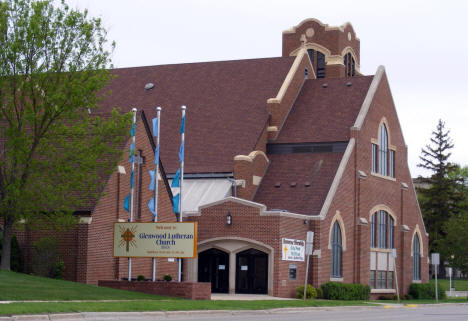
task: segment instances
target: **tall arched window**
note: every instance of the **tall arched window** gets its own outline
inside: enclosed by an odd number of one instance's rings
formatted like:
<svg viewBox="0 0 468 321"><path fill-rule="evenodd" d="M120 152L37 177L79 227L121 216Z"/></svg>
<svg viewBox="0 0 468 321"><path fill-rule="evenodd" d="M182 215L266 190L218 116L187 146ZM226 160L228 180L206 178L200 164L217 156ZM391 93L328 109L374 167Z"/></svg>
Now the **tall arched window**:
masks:
<svg viewBox="0 0 468 321"><path fill-rule="evenodd" d="M420 241L417 232L414 236L413 243L413 280L421 280L420 274L421 276L420 269L421 266L420 261Z"/></svg>
<svg viewBox="0 0 468 321"><path fill-rule="evenodd" d="M333 226L332 230L331 247L332 251L331 262L331 277L336 278L342 278L342 238L341 229L339 223L336 221Z"/></svg>
<svg viewBox="0 0 468 321"><path fill-rule="evenodd" d="M355 75L355 62L353 56L348 52L344 57L345 73L347 77L354 77Z"/></svg>
<svg viewBox="0 0 468 321"><path fill-rule="evenodd" d="M382 123L379 129L379 139L378 144L372 142L372 160L371 169L373 173L377 173L386 176L395 177L395 150L389 148L389 138L387 128L385 124L386 123Z"/></svg>
<svg viewBox="0 0 468 321"><path fill-rule="evenodd" d="M370 246L373 248L384 248L382 249L390 248L390 249L394 248L394 226L395 222L392 216L382 209L372 214L371 219L371 225Z"/></svg>
<svg viewBox="0 0 468 321"><path fill-rule="evenodd" d="M385 125L386 124L382 124L380 128L379 150L379 174L386 175L388 175L388 143L388 136L387 129Z"/></svg>
<svg viewBox="0 0 468 321"><path fill-rule="evenodd" d="M309 57L316 73L317 78L325 78L325 64L326 66L325 58L325 54L317 50L311 49L306 50L308 51Z"/></svg>

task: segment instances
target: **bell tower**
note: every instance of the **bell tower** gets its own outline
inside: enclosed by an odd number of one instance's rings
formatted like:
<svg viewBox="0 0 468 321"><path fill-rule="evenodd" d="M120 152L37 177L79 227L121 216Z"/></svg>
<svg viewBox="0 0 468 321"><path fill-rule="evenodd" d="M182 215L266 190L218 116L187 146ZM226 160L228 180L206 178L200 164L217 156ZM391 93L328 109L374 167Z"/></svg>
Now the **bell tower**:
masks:
<svg viewBox="0 0 468 321"><path fill-rule="evenodd" d="M352 77L360 74L360 41L357 37L351 24L347 23L338 27L331 27L323 23L316 19L307 19L288 30L283 31L282 40L282 56L295 56L301 48L306 48L317 78L327 78Z"/></svg>

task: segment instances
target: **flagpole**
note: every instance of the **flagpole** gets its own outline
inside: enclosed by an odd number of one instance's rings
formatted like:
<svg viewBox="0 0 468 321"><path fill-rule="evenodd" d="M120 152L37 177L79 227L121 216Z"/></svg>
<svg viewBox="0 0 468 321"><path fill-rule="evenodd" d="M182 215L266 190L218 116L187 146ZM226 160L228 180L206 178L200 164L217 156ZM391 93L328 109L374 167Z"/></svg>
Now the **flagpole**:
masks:
<svg viewBox="0 0 468 321"><path fill-rule="evenodd" d="M182 204L183 195L182 194L183 185L184 169L184 156L180 161L180 177L179 208L179 217L178 221L181 222L183 221ZM184 149L185 149L185 117L186 107L184 104L182 107L181 105L182 117L182 121L184 122L183 127L184 125L183 131L181 131L181 143ZM181 282L182 272L182 260L180 257L178 260L178 281ZM185 152L184 150L184 154L185 156Z"/></svg>
<svg viewBox="0 0 468 321"><path fill-rule="evenodd" d="M131 190L130 195L131 193L129 206L130 208L130 215L129 222L133 222L133 212L134 208L133 204L134 196L134 185L133 183L134 175L133 175L135 167L135 155L134 155L136 147L135 144L136 133L136 129L135 130L135 132L132 138L132 145L134 146L133 155L131 155L132 162L131 165ZM129 283L131 281L132 267L132 259L130 256L128 259L128 279ZM136 128L136 120L137 109L133 108L132 110L133 114L133 128L135 128Z"/></svg>
<svg viewBox="0 0 468 321"><path fill-rule="evenodd" d="M157 216L158 214L158 198L159 164L159 159L155 159L155 166L154 181L155 179L154 193L153 198L154 196L154 209L155 213L153 216L153 222L157 222L158 218ZM160 138L160 121L161 107L157 107L157 131L156 148L157 152L159 150ZM156 281L156 258L153 257L152 261L153 265L152 276L152 282ZM155 157L159 157L159 153L155 153Z"/></svg>

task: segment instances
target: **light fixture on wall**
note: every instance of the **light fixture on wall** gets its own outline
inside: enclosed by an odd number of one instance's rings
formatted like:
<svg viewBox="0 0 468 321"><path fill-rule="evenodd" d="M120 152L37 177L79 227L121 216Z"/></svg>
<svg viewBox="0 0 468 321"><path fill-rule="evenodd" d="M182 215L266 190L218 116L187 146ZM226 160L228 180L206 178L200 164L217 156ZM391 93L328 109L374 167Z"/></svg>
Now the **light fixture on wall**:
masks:
<svg viewBox="0 0 468 321"><path fill-rule="evenodd" d="M232 224L232 216L229 210L226 217L226 225L229 226Z"/></svg>

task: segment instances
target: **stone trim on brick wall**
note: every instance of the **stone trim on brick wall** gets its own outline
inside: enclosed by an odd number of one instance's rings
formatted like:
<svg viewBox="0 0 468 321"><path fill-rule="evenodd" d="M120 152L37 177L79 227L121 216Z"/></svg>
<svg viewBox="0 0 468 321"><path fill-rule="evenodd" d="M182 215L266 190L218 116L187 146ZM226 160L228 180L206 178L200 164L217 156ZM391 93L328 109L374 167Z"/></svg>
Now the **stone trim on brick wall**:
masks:
<svg viewBox="0 0 468 321"><path fill-rule="evenodd" d="M350 158L355 145L355 139L351 138L341 160L335 176L331 185L328 193L322 208L319 215L320 219L324 219L328 212L336 193L339 184L344 173L346 167Z"/></svg>
<svg viewBox="0 0 468 321"><path fill-rule="evenodd" d="M367 114L376 92L378 88L383 75L385 74L385 70L384 66L379 66L375 75L374 76L370 86L360 110L360 111L352 128L355 129L360 130L362 126Z"/></svg>

